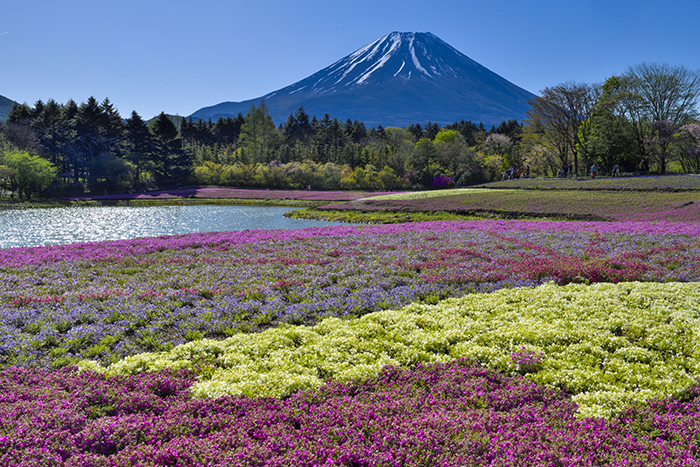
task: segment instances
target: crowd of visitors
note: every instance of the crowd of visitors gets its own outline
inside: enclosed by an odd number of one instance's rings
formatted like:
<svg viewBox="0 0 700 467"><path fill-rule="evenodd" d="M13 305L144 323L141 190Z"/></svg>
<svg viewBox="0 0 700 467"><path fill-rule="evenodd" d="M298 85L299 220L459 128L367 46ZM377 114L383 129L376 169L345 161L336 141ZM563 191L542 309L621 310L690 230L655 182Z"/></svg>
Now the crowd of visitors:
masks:
<svg viewBox="0 0 700 467"><path fill-rule="evenodd" d="M603 168L602 174L605 176L610 176L614 177L640 175L639 176L649 175L648 158L643 158L639 163L635 172L626 172L622 173L621 167L619 163L615 162L609 172ZM502 173L502 180L509 180L530 178L531 172L531 166L527 165L523 168L516 168L511 166ZM557 172L557 178L578 178L577 170L575 170L572 163L568 163L562 167ZM600 169L594 162L588 168L587 173L591 179L595 179L599 175Z"/></svg>
<svg viewBox="0 0 700 467"><path fill-rule="evenodd" d="M503 174L502 178L505 180L521 179L522 178L529 179L530 177L531 170L529 165L526 165L523 169L511 167L506 170Z"/></svg>

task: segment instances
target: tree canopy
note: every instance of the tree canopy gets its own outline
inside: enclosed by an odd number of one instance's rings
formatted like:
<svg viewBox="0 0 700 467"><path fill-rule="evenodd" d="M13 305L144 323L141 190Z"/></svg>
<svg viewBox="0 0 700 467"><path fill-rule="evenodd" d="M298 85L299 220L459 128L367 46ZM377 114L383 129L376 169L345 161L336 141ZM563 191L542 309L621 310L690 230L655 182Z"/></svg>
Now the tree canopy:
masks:
<svg viewBox="0 0 700 467"><path fill-rule="evenodd" d="M430 121L410 124L405 128L368 127L357 120L342 121L330 115L309 115L302 106L277 126L271 119L264 101L252 106L246 114L206 121L161 114L146 122L136 111L124 119L109 99L99 102L93 96L79 104L72 100L62 104L52 100L14 105L0 131L0 178L6 191L28 198L38 193L71 194L139 191L195 184L220 184L239 187L347 189L425 189L482 183L502 178L507 171L542 176L557 176L564 167L568 176L583 176L594 163L604 175L616 165L626 173L679 171L700 172L700 158L697 109L700 86L699 73L664 64L642 63L600 84L568 82L546 88L532 102L525 124L510 119L488 129L483 124L464 120L442 127ZM36 172L33 182L26 176L26 170Z"/></svg>

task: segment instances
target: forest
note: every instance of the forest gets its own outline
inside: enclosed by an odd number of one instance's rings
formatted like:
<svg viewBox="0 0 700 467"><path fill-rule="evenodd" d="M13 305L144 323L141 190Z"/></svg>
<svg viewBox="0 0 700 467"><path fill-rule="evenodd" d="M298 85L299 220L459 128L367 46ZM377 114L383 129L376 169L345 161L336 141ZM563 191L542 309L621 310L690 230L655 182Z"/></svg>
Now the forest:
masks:
<svg viewBox="0 0 700 467"><path fill-rule="evenodd" d="M0 124L0 183L5 196L24 197L138 192L190 185L218 185L238 187L335 190L419 190L474 185L508 177L588 176L594 164L599 174L611 174L616 166L622 175L680 173L700 173L700 127L697 108L700 85L699 73L668 65L643 63L629 68L625 73L594 84L569 82L547 88L532 101L526 122L511 120L489 127L464 120L442 127L430 122L399 127L367 127L361 122L307 114L303 107L290 114L286 122L273 122L263 100L243 115L206 121L162 114L146 122L135 110L125 119L110 100L91 97L79 104L72 100L62 104L52 100L14 105L5 122Z"/></svg>

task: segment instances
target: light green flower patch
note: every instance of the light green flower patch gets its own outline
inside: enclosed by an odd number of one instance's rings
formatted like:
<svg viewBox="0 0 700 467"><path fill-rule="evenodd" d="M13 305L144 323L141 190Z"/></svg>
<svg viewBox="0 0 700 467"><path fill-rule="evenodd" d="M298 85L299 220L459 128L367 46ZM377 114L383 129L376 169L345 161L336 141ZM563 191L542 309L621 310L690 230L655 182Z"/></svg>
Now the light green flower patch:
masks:
<svg viewBox="0 0 700 467"><path fill-rule="evenodd" d="M353 320L330 318L313 327L285 326L257 334L240 334L223 341L201 340L179 346L168 352L137 355L118 362L105 369L87 364L111 375L173 368L194 368L202 376L193 389L196 396L215 397L230 394L285 396L301 389L317 386L328 380L344 381L375 376L384 365L406 366L421 362L444 362L463 357L476 358L485 365L512 373L518 370L516 352L532 352L543 357L535 372L525 375L535 382L572 393L582 416L612 416L628 404L662 397L679 395L700 376L700 288L697 283L602 283L593 285L573 284L559 286L548 284L535 288L503 289L490 294L475 294L430 305L413 304L398 310L384 310Z"/></svg>
<svg viewBox="0 0 700 467"><path fill-rule="evenodd" d="M486 194L495 190L470 188L451 188L453 189L430 190L426 191L397 193L387 195L373 196L367 198L363 198L363 200L371 200L375 201L390 200L408 200L425 199L455 195L461 195L471 193L475 193Z"/></svg>

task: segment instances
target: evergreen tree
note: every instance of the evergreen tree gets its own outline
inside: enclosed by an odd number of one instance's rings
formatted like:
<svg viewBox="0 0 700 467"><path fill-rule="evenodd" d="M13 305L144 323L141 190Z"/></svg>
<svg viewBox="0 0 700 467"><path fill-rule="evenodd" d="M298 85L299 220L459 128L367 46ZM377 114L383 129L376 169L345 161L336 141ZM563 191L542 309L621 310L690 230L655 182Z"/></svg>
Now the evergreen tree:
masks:
<svg viewBox="0 0 700 467"><path fill-rule="evenodd" d="M351 122L348 118L344 129L350 141L355 144L361 144L367 137L367 130L363 122L359 122L357 119Z"/></svg>
<svg viewBox="0 0 700 467"><path fill-rule="evenodd" d="M81 104L75 117L76 125L76 139L72 154L72 164L74 168L74 178L76 183L81 179L87 182L88 188L91 192L96 192L99 173L97 160L104 154L108 154L113 141L106 136L103 126L105 119L100 104L92 95L87 101Z"/></svg>
<svg viewBox="0 0 700 467"><path fill-rule="evenodd" d="M126 136L124 142L126 159L134 165L133 178L133 184L139 190L144 190L147 182L144 171L152 167L154 144L153 137L148 128L147 124L136 111L132 111L131 115L125 122Z"/></svg>
<svg viewBox="0 0 700 467"><path fill-rule="evenodd" d="M6 120L6 123L26 123L28 124L31 119L32 115L32 110L26 103L22 104L14 103L10 111Z"/></svg>
<svg viewBox="0 0 700 467"><path fill-rule="evenodd" d="M273 151L277 143L277 129L269 114L268 108L264 101L261 101L259 106L252 105L245 117L241 130L240 140L247 157L253 162L260 162L267 163L272 161Z"/></svg>
<svg viewBox="0 0 700 467"><path fill-rule="evenodd" d="M151 131L154 137L154 154L152 159L154 163L154 177L157 184L161 187L171 186L183 183L192 171L191 156L185 151L183 151L182 143L177 128L170 117L162 111L151 125Z"/></svg>
<svg viewBox="0 0 700 467"><path fill-rule="evenodd" d="M410 125L408 125L407 129L411 135L413 135L414 139L416 142L421 138L423 137L423 130L422 126L418 123Z"/></svg>
<svg viewBox="0 0 700 467"><path fill-rule="evenodd" d="M61 161L60 164L60 175L65 182L72 182L72 192L75 193L78 188L79 174L78 167L75 162L80 151L80 147L77 136L77 117L79 109L77 104L74 100L70 99L61 108L61 112L59 130L60 140L58 147Z"/></svg>
<svg viewBox="0 0 700 467"><path fill-rule="evenodd" d="M31 127L31 123L33 116L32 109L26 104L19 104L15 103L9 113L6 123L4 131L9 141L18 148L25 149L38 153L41 149L41 144L35 132Z"/></svg>
<svg viewBox="0 0 700 467"><path fill-rule="evenodd" d="M303 107L300 107L295 113L291 114L283 127L284 139L286 144L293 147L298 142L305 144L309 142L313 136L313 131L310 119Z"/></svg>
<svg viewBox="0 0 700 467"><path fill-rule="evenodd" d="M77 104L73 99L69 99L63 107L62 110L62 118L64 121L69 120L74 120L78 114L79 108Z"/></svg>
<svg viewBox="0 0 700 467"><path fill-rule="evenodd" d="M180 136L185 144L191 145L196 144L196 141L194 129L194 124L191 116L182 121L180 125Z"/></svg>
<svg viewBox="0 0 700 467"><path fill-rule="evenodd" d="M33 112L35 115L32 121L31 125L38 137L42 147L42 155L49 160L55 165L58 164L60 146L64 141L64 137L62 130L62 109L55 100L51 99L44 105L42 104L40 113L36 107Z"/></svg>
<svg viewBox="0 0 700 467"><path fill-rule="evenodd" d="M483 143L487 135L482 123L480 127L469 121L461 120L445 127L444 128L458 131L464 139L466 145L473 147Z"/></svg>
<svg viewBox="0 0 700 467"><path fill-rule="evenodd" d="M116 153L123 137L124 131L124 122L118 111L110 101L106 97L100 105L101 114L100 123L100 132L102 136L108 140L110 145L110 150L114 153Z"/></svg>
<svg viewBox="0 0 700 467"><path fill-rule="evenodd" d="M423 132L423 137L428 139L433 140L438 133L439 133L440 129L439 125L435 123L433 123L429 121L426 125Z"/></svg>
<svg viewBox="0 0 700 467"><path fill-rule="evenodd" d="M30 118L32 121L42 113L44 109L44 105L43 101L40 99L35 102L34 106L35 107L30 110Z"/></svg>
<svg viewBox="0 0 700 467"><path fill-rule="evenodd" d="M244 117L239 113L235 119L230 117L224 118L220 116L213 128L213 137L216 144L225 145L235 145L239 138L244 121Z"/></svg>

